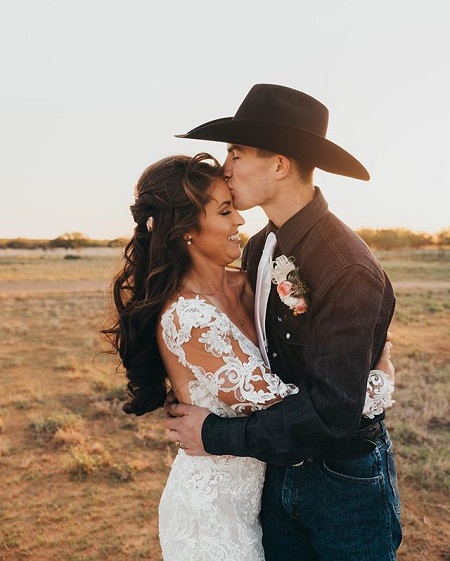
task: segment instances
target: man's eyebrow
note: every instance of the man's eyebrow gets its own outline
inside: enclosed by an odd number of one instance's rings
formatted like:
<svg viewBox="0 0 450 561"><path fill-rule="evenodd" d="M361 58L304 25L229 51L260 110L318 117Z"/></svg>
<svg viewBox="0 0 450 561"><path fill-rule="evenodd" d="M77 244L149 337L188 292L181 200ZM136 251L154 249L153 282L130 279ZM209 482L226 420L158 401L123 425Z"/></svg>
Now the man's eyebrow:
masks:
<svg viewBox="0 0 450 561"><path fill-rule="evenodd" d="M239 146L235 144L231 144L227 149L228 154L229 153L235 150L239 150Z"/></svg>

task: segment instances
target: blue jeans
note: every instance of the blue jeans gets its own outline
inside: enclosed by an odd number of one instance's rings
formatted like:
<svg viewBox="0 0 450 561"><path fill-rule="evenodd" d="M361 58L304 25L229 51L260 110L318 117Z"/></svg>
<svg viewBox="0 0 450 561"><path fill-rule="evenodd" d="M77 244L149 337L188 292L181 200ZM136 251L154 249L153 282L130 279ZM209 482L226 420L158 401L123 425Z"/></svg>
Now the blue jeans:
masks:
<svg viewBox="0 0 450 561"><path fill-rule="evenodd" d="M267 561L394 561L402 538L400 522L400 501L392 445L386 428L375 442L376 448L366 456L348 459L330 460L309 459L299 467L268 465L262 500L261 520L263 529L263 542Z"/></svg>

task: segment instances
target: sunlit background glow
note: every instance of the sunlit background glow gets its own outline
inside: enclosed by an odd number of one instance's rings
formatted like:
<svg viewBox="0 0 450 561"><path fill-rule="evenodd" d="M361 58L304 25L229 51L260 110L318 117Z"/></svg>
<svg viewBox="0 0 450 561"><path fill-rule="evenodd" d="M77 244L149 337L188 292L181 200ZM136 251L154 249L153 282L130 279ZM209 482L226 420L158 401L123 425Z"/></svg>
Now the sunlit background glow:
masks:
<svg viewBox="0 0 450 561"><path fill-rule="evenodd" d="M322 101L330 110L329 138L352 153L369 169L372 179L367 183L317 171L316 179L334 211L354 229L402 227L431 233L450 226L450 168L447 137L450 123L450 44L445 2L325 0L315 2L250 0L219 3L203 0L168 2L98 0L21 0L0 4L1 103L0 108L0 238L30 237L50 239L67 232L80 232L93 239L111 239L129 235L133 227L129 212L135 181L148 164L171 153L194 154L205 149L221 159L225 156L225 144L174 138L206 120L233 115L252 84L264 82L277 83L303 90ZM261 209L245 212L247 223L242 229L251 235L265 223Z"/></svg>

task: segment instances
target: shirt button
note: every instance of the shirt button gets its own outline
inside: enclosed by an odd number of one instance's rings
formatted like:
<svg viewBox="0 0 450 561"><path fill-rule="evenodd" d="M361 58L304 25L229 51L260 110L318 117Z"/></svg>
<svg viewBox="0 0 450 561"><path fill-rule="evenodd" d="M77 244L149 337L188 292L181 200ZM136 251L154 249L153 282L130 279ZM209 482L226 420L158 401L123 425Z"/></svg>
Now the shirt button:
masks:
<svg viewBox="0 0 450 561"><path fill-rule="evenodd" d="M277 353L275 351L273 354L272 352L272 357L275 358L277 357Z"/></svg>
<svg viewBox="0 0 450 561"><path fill-rule="evenodd" d="M286 333L286 337L288 340L291 336L290 333Z"/></svg>

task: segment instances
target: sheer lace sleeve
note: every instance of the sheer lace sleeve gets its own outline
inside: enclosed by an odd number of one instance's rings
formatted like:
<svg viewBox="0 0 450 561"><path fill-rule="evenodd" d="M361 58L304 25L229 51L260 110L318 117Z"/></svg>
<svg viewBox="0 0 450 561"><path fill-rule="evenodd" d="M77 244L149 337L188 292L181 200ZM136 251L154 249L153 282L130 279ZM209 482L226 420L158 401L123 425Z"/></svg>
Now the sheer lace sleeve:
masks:
<svg viewBox="0 0 450 561"><path fill-rule="evenodd" d="M284 384L277 375L268 371L257 348L229 319L226 315L215 307L198 297L191 299L180 297L162 316L161 321L163 341L168 349L178 357L179 362L190 369L196 379L200 382L214 395L237 411L246 413L269 406L286 396L298 392L298 388L292 384Z"/></svg>
<svg viewBox="0 0 450 561"><path fill-rule="evenodd" d="M395 402L392 398L392 394L394 390L394 384L384 371L378 370L371 370L369 376L365 403L363 413L364 416L371 418L382 413L387 408L393 405Z"/></svg>

